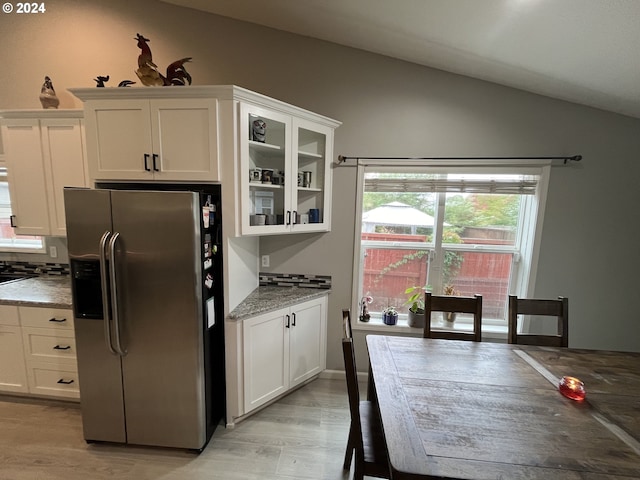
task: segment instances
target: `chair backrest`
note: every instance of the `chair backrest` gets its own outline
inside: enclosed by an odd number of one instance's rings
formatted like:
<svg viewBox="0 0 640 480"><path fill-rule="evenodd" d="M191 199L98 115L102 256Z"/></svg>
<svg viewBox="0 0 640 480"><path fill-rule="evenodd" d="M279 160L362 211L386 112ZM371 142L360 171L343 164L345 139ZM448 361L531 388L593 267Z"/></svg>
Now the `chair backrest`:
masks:
<svg viewBox="0 0 640 480"><path fill-rule="evenodd" d="M476 295L474 297L452 296L443 295L443 296L433 295L429 292L425 292L425 324L423 332L423 338L437 338L472 341L481 341L482 295ZM440 312L468 313L473 314L473 328L472 332L460 331L433 330L431 326L431 313L435 311Z"/></svg>
<svg viewBox="0 0 640 480"><path fill-rule="evenodd" d="M343 320L343 338L352 338L351 319L350 313L350 309L344 309L342 310Z"/></svg>
<svg viewBox="0 0 640 480"><path fill-rule="evenodd" d="M509 295L508 322L508 342L512 344L519 344L549 346L568 347L568 298L559 296L557 300L537 299L523 299L513 295ZM547 335L518 333L517 323L518 315L532 315L557 317L557 334Z"/></svg>
<svg viewBox="0 0 640 480"><path fill-rule="evenodd" d="M342 345L345 369L347 387L351 420L351 428L358 432L354 437L359 444L357 447L362 448L362 427L360 415L360 398L355 357L355 352L353 346L353 338L342 338Z"/></svg>

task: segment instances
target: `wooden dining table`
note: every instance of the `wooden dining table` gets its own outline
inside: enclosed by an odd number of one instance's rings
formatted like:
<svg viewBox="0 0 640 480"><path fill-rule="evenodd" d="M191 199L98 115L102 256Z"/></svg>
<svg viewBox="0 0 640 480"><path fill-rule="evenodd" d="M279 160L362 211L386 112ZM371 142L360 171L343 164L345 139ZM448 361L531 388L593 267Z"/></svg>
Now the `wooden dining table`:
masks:
<svg viewBox="0 0 640 480"><path fill-rule="evenodd" d="M388 451L392 479L536 480L575 480L640 479L640 353L602 351L376 335L368 335L366 339L370 362L369 397L377 402ZM582 401L571 400L559 393L558 382L562 376L573 376L583 381L587 397Z"/></svg>

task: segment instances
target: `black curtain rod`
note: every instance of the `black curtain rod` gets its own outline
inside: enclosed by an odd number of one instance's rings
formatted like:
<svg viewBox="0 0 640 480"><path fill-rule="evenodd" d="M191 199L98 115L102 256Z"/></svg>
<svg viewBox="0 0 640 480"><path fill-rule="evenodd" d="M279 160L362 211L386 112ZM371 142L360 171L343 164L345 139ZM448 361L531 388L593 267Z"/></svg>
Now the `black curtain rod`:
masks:
<svg viewBox="0 0 640 480"><path fill-rule="evenodd" d="M338 155L338 164L341 164L348 160L370 159L373 160L563 160L565 165L569 161L582 161L582 155L565 156L545 156L503 157L371 157L367 156L363 157L357 157Z"/></svg>

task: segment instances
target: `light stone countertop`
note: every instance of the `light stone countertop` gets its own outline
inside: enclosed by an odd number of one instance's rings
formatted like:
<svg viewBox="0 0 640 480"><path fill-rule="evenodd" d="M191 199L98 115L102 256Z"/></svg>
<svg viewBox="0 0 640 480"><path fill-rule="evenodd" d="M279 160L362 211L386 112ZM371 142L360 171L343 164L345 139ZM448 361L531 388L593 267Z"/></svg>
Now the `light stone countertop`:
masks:
<svg viewBox="0 0 640 480"><path fill-rule="evenodd" d="M39 276L0 284L0 304L58 308L72 308L72 302L70 276ZM282 308L329 294L331 290L325 289L273 286L260 286L253 291L242 303L228 314L227 320L242 320L246 318Z"/></svg>
<svg viewBox="0 0 640 480"><path fill-rule="evenodd" d="M70 275L61 276L48 275L7 282L0 284L0 304L10 305L61 308L71 308L72 302Z"/></svg>
<svg viewBox="0 0 640 480"><path fill-rule="evenodd" d="M236 321L289 306L329 294L331 290L327 289L273 286L261 286L256 289L234 309L227 316L227 320Z"/></svg>

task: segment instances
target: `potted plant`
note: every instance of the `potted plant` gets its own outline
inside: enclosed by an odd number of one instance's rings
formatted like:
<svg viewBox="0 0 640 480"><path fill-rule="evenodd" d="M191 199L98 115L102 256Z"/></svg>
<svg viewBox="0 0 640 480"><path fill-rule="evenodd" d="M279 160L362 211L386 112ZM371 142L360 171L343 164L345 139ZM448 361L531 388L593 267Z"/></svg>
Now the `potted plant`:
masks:
<svg viewBox="0 0 640 480"><path fill-rule="evenodd" d="M396 325L398 317L398 313L395 307L393 306L389 306L383 310L383 323L387 325Z"/></svg>
<svg viewBox="0 0 640 480"><path fill-rule="evenodd" d="M442 312L443 321L447 324L450 325L455 321L457 313L455 312ZM459 293L452 284L446 284L443 289L443 295L458 296Z"/></svg>
<svg viewBox="0 0 640 480"><path fill-rule="evenodd" d="M405 294L410 295L404 305L409 305L408 312L408 326L416 328L424 328L425 316L424 293L431 288L428 286L421 287L419 286L413 286L405 289Z"/></svg>

